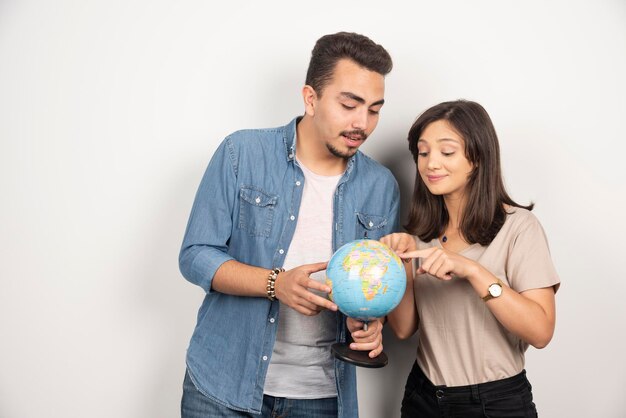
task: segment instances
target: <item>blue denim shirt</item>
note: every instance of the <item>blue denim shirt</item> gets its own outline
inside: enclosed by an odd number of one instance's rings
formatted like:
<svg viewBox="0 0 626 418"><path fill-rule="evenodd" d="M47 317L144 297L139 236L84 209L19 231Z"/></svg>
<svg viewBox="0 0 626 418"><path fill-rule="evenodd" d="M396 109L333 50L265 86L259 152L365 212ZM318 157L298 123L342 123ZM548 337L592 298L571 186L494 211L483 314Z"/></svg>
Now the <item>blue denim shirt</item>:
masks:
<svg viewBox="0 0 626 418"><path fill-rule="evenodd" d="M215 152L199 186L187 227L179 258L180 270L185 278L203 288L207 292L198 314L197 323L187 353L187 365L191 378L201 392L215 401L233 409L260 414L262 403L264 382L275 340L278 322L279 302L260 297L243 297L224 294L211 289L211 283L217 269L225 262L232 259L248 264L269 269L282 266L295 230L305 178L295 159L295 140L296 118L285 126L272 129L238 131L227 137ZM377 239L398 229L399 191L397 183L390 171L359 151L351 158L335 192L333 211L334 223L333 250L354 239L366 238ZM355 366L335 360L339 413L339 417L358 417ZM339 313L337 341L344 342L346 337L345 317Z"/></svg>

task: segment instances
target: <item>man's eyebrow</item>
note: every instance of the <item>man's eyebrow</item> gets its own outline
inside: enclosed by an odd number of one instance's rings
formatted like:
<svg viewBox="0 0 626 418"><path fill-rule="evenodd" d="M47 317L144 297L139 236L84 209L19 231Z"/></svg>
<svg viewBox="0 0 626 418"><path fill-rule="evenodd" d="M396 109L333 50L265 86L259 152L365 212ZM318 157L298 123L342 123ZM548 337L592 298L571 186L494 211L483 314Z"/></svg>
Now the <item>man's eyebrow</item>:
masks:
<svg viewBox="0 0 626 418"><path fill-rule="evenodd" d="M340 95L344 97L358 102L362 104L366 104L365 99L350 92L341 92ZM383 105L385 101L386 100L382 99L371 104L370 107L373 106Z"/></svg>
<svg viewBox="0 0 626 418"><path fill-rule="evenodd" d="M344 97L358 102L362 104L366 103L365 102L365 101L362 97L358 96L353 93L349 92L341 92L340 95Z"/></svg>

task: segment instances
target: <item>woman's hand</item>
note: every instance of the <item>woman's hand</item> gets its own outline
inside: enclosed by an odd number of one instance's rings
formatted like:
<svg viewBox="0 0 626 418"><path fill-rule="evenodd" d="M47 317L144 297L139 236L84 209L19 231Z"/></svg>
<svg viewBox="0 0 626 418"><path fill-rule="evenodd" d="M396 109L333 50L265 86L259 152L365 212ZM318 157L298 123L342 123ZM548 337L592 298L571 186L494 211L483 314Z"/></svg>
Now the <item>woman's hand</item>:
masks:
<svg viewBox="0 0 626 418"><path fill-rule="evenodd" d="M420 274L427 273L442 280L451 280L453 275L465 279L476 273L477 269L477 263L452 251L437 247L433 247L426 249L409 251L398 254L404 260L416 258L423 258L415 274Z"/></svg>
<svg viewBox="0 0 626 418"><path fill-rule="evenodd" d="M415 237L409 234L405 233L392 233L381 238L380 242L386 245L396 252L397 254L406 253L406 252L416 250L417 248Z"/></svg>
<svg viewBox="0 0 626 418"><path fill-rule="evenodd" d="M520 293L504 284L502 293L500 297L489 300L486 304L499 322L509 331L535 347L542 348L548 344L554 334L555 312L554 291L553 287L528 290ZM402 259L422 258L421 266L417 269L417 274L427 273L441 280L450 280L453 275L468 280L479 297L484 297L490 284L496 282L498 278L481 265L458 254L438 247L412 251L399 255ZM395 318L390 314L388 316L390 325Z"/></svg>

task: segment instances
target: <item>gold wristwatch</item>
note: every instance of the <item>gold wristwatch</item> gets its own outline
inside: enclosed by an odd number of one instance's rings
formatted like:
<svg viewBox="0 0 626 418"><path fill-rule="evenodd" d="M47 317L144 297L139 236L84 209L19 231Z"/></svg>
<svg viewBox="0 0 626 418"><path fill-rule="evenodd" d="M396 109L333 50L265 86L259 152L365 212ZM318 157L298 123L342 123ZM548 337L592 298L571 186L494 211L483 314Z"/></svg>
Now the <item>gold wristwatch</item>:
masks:
<svg viewBox="0 0 626 418"><path fill-rule="evenodd" d="M497 278L497 282L491 284L488 288L488 294L482 298L485 302L497 297L501 296L503 289L503 284L501 280Z"/></svg>

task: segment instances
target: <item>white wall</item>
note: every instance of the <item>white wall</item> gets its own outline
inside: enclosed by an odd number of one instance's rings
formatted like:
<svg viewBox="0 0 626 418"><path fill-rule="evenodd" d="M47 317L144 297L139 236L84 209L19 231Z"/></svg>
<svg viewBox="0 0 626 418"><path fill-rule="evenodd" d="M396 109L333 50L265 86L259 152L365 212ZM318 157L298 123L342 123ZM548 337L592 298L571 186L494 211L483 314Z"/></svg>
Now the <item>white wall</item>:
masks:
<svg viewBox="0 0 626 418"><path fill-rule="evenodd" d="M312 45L323 34L344 30L362 32L387 47L396 65L387 81L386 102L379 127L363 149L393 169L408 200L414 172L404 139L411 123L422 110L441 101L463 97L481 102L491 114L500 136L505 176L511 195L520 202L532 201L547 232L563 285L557 296L558 320L554 341L544 350L529 350L527 365L541 417L623 417L626 412L623 251L626 170L624 165L626 104L626 4L623 0L430 2L317 1L302 5L292 2L230 2L142 0L72 1L1 0L0 15L0 418L77 417L153 418L178 416L185 352L203 292L185 281L177 270L177 255L197 184L214 149L227 132L246 127L266 127L284 124L303 109L299 95ZM367 418L398 416L404 382L413 359L415 341L398 342L388 333L385 343L391 364L383 370L359 370L361 415Z"/></svg>

